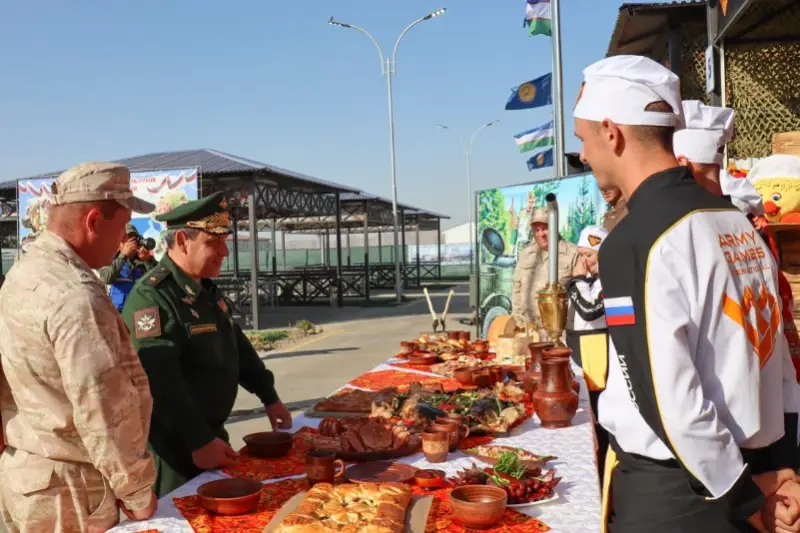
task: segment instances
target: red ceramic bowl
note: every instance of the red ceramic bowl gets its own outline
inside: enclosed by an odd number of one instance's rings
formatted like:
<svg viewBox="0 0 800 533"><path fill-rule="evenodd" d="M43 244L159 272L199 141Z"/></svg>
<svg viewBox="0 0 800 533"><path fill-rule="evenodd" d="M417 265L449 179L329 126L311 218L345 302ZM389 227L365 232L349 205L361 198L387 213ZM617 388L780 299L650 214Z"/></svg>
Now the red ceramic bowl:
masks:
<svg viewBox="0 0 800 533"><path fill-rule="evenodd" d="M415 480L418 486L429 489L439 488L445 484L446 473L442 470L428 469L417 470L415 476Z"/></svg>
<svg viewBox="0 0 800 533"><path fill-rule="evenodd" d="M199 486L197 494L200 505L209 511L222 515L233 515L244 514L255 510L259 502L263 486L261 482L253 480L236 478L229 478L209 482Z"/></svg>
<svg viewBox="0 0 800 533"><path fill-rule="evenodd" d="M250 455L261 458L277 458L286 456L291 451L293 434L284 432L263 432L247 435L243 439L247 446L247 450Z"/></svg>
<svg viewBox="0 0 800 533"><path fill-rule="evenodd" d="M501 519L507 504L507 492L501 488L483 485L468 485L453 489L450 494L450 503L453 511L452 516L453 520L468 528L487 528L495 524Z"/></svg>

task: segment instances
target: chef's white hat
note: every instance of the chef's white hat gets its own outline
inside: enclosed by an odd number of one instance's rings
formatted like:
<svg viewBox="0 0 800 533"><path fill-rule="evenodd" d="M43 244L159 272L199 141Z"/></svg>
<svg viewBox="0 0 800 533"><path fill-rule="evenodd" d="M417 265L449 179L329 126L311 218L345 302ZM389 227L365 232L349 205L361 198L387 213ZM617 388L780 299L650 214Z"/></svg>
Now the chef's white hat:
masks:
<svg viewBox="0 0 800 533"><path fill-rule="evenodd" d="M574 116L581 119L598 122L608 119L618 124L638 126L663 126L681 128L683 124L680 91L680 79L668 69L648 58L641 56L620 55L606 58L591 65L584 70L584 84L574 111ZM672 107L674 113L668 113L645 111L646 106L662 100Z"/></svg>
<svg viewBox="0 0 800 533"><path fill-rule="evenodd" d="M761 179L774 178L800 178L800 157L788 154L774 154L755 163L747 175L747 179L754 183Z"/></svg>
<svg viewBox="0 0 800 533"><path fill-rule="evenodd" d="M676 156L683 155L693 163L722 165L723 157L719 149L729 142L733 134L734 114L733 109L727 108L707 106L699 101L683 101L682 106L685 124L685 128L675 132L673 139L674 152Z"/></svg>
<svg viewBox="0 0 800 533"><path fill-rule="evenodd" d="M740 210L746 214L759 215L764 215L764 209L761 196L749 180L745 178L739 178L732 176L724 170L720 172L720 183L723 194L730 196L732 203Z"/></svg>
<svg viewBox="0 0 800 533"><path fill-rule="evenodd" d="M588 226L581 231L577 245L580 248L588 248L597 251L604 240L608 236L608 231L599 226Z"/></svg>

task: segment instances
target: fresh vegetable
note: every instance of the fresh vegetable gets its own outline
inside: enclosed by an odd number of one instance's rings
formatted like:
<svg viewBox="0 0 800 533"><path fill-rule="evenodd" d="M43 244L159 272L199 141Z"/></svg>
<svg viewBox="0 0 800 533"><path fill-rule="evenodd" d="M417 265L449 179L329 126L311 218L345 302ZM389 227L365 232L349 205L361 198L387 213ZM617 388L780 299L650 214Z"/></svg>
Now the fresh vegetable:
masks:
<svg viewBox="0 0 800 533"><path fill-rule="evenodd" d="M525 476L527 468L514 451L507 451L502 453L494 467L495 472L499 472L504 473L518 480L523 478Z"/></svg>

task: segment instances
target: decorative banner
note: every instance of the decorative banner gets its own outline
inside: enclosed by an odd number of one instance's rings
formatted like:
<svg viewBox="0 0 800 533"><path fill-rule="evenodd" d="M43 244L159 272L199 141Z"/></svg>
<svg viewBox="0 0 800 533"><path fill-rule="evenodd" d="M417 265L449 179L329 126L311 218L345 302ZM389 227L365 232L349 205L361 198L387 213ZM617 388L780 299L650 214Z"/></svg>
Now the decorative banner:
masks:
<svg viewBox="0 0 800 533"><path fill-rule="evenodd" d="M153 238L157 242L156 257L160 258L163 253L162 224L153 219L156 215L170 210L178 205L198 198L198 186L199 168L167 170L131 173L131 188L136 196L156 205L156 210L150 214L133 213L131 222L145 238ZM23 253L29 244L47 228L47 212L51 198L51 186L55 178L21 180L17 183L18 191L18 242Z"/></svg>
<svg viewBox="0 0 800 533"><path fill-rule="evenodd" d="M458 244L441 244L441 265L468 265L470 262L470 244L466 243ZM420 246L420 262L434 262L438 261L438 246L435 244L424 244ZM407 262L412 265L416 262L417 252L417 246L410 243L407 247Z"/></svg>
<svg viewBox="0 0 800 533"><path fill-rule="evenodd" d="M556 194L559 207L559 227L562 238L575 245L583 228L601 223L607 206L591 173L576 176L502 188L479 191L479 211L477 215L479 235L479 303L478 313L483 338L491 321L497 316L511 314L512 279L520 252L534 240L529 222L534 209L545 208L545 196L551 192Z"/></svg>

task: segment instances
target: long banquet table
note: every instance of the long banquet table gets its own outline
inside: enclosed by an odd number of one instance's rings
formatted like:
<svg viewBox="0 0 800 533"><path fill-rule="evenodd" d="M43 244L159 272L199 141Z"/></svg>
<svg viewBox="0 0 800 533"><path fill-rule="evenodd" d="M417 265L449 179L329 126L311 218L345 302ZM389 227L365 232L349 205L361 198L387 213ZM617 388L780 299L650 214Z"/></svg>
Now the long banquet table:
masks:
<svg viewBox="0 0 800 533"><path fill-rule="evenodd" d="M569 428L549 430L541 428L536 415L519 426L513 429L509 437L496 439L492 444L516 446L538 454L556 455L559 459L547 465L554 467L563 478L556 489L560 498L550 503L515 509L538 519L551 527L554 533L591 533L600 532L601 515L600 492L594 450L594 440L588 398L585 388L582 384L579 409ZM116 533L136 533L148 530L157 530L162 533L193 533L193 529L174 504L172 499L195 495L198 487L206 482L227 477L224 473L217 471L207 471L159 500L158 510L150 520L138 522L124 522L109 531ZM421 468L434 468L447 471L448 476L453 476L458 470L470 466L474 459L459 451L449 455L447 463L433 465L427 462L421 453L396 460ZM301 415L294 419L292 433L303 427L317 427L322 420ZM421 374L421 379L437 375L406 368L383 364L369 371L394 370ZM580 377L580 369L573 365L573 369ZM263 483L274 483L281 479L273 479Z"/></svg>

